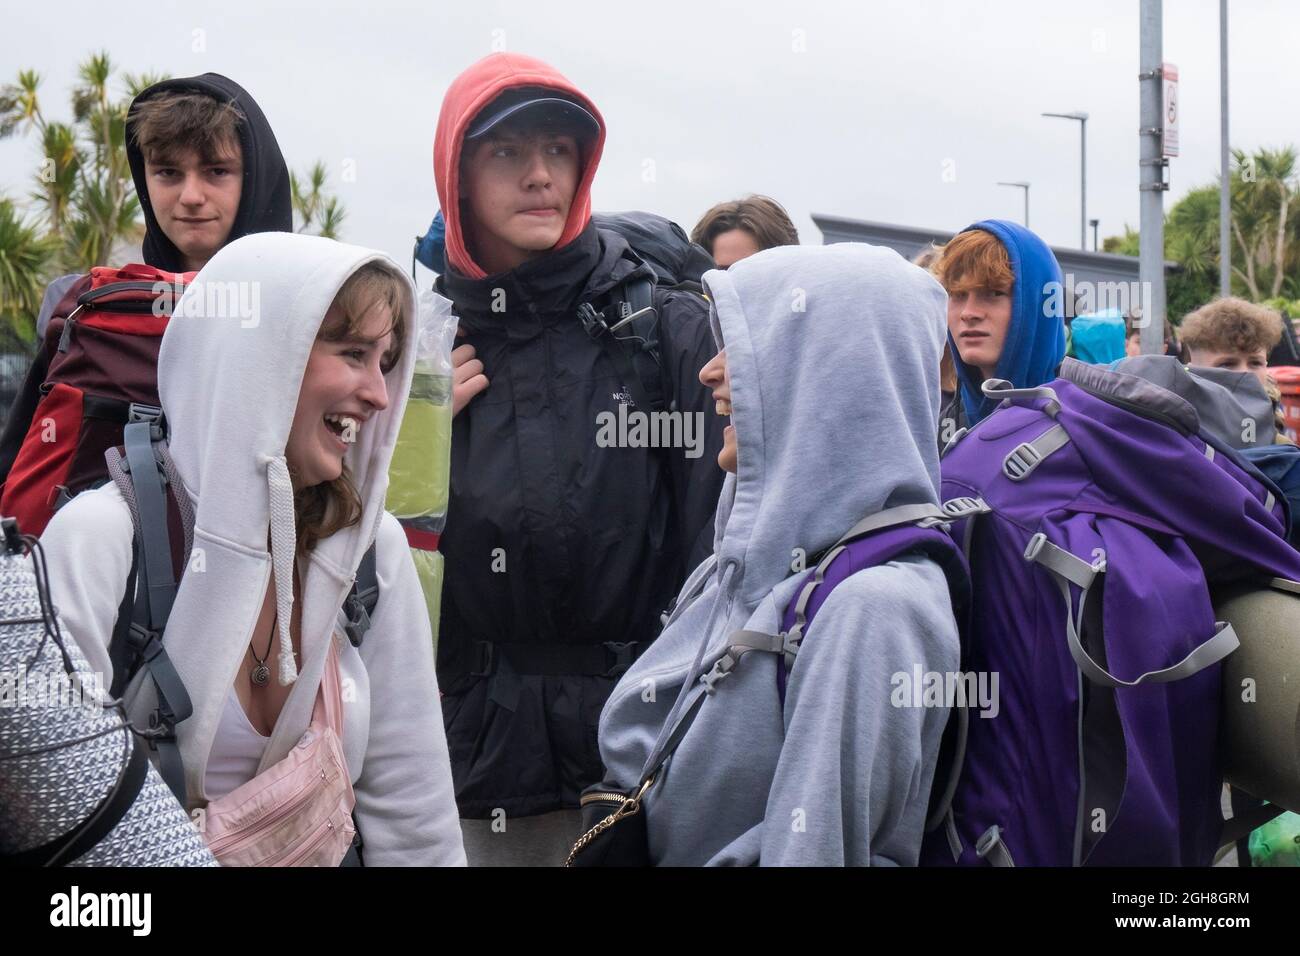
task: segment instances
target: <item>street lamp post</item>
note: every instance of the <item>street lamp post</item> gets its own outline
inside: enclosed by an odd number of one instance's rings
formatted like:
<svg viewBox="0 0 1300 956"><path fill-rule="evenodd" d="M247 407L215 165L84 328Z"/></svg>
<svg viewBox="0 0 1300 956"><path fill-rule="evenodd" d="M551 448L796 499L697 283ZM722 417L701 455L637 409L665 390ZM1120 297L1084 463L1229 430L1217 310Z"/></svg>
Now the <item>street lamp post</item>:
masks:
<svg viewBox="0 0 1300 956"><path fill-rule="evenodd" d="M1099 251L1098 236L1099 219L1093 218L1088 221L1093 230L1093 252Z"/></svg>
<svg viewBox="0 0 1300 956"><path fill-rule="evenodd" d="M1024 226L1029 229L1029 193L1030 183L1023 181L999 181L997 185L1021 188L1024 194Z"/></svg>
<svg viewBox="0 0 1300 956"><path fill-rule="evenodd" d="M1081 193L1080 248L1086 250L1086 235L1087 227L1086 204L1086 124L1089 114L1081 110L1067 113L1047 112L1040 114L1046 117L1054 117L1080 121L1081 145Z"/></svg>

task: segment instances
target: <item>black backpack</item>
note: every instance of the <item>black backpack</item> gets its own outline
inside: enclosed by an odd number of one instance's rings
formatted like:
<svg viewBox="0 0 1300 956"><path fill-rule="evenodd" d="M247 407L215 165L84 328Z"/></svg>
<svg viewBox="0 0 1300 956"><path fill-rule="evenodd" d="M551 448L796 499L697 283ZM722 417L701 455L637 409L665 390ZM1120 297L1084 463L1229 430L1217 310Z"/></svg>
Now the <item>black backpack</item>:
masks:
<svg viewBox="0 0 1300 956"><path fill-rule="evenodd" d="M593 303L583 303L577 314L589 336L604 345L623 378L637 407L650 412L675 410L675 403L665 402L662 383L662 361L658 315L655 300L677 290L703 295L701 277L715 265L709 253L690 240L679 225L653 213L635 211L614 213L593 213L592 218L598 229L617 233L655 274L654 281L644 276L635 276L613 292L604 308L598 311Z"/></svg>
<svg viewBox="0 0 1300 956"><path fill-rule="evenodd" d="M109 647L114 677L109 693L119 699L138 670L146 667L157 692L157 706L142 736L157 754L160 775L184 806L186 796L184 774L174 728L194 711L181 678L169 658L163 642L165 628L191 549L194 518L186 495L175 493L181 481L167 450L166 426L161 413L133 417L124 430L124 449L110 448L105 454L111 479L118 485L130 509L134 527L132 564ZM345 632L354 646L359 647L370 626L379 595L374 544L370 545L357 570L356 581L344 602Z"/></svg>

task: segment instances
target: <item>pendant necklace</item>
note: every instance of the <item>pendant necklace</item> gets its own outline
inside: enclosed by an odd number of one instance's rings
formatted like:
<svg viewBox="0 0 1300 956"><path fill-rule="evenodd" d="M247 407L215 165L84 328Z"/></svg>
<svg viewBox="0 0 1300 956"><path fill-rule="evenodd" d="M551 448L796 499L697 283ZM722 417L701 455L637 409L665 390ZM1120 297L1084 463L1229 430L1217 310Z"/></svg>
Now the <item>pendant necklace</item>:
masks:
<svg viewBox="0 0 1300 956"><path fill-rule="evenodd" d="M258 659L254 646L250 643L249 650L255 661L256 665L250 673L250 680L255 687L263 687L268 684L270 677L270 670L266 662L269 657L274 642L278 620L278 610L273 619L268 646L263 657Z"/></svg>

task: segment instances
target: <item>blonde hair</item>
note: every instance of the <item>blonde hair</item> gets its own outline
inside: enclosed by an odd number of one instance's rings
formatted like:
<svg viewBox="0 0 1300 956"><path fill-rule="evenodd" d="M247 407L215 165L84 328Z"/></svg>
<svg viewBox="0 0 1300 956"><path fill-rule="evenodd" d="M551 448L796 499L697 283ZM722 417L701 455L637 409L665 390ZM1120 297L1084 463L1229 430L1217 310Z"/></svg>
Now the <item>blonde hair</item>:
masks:
<svg viewBox="0 0 1300 956"><path fill-rule="evenodd" d="M405 278L388 267L372 261L358 268L344 283L329 308L336 314L322 323L317 339L338 341L359 332L363 318L377 305L386 306L391 317L392 344L384 357L385 372L399 364L405 344L407 323L412 320L406 309L407 290ZM295 516L298 554L310 551L319 541L359 522L362 514L362 502L346 463L338 478L298 490L295 494Z"/></svg>

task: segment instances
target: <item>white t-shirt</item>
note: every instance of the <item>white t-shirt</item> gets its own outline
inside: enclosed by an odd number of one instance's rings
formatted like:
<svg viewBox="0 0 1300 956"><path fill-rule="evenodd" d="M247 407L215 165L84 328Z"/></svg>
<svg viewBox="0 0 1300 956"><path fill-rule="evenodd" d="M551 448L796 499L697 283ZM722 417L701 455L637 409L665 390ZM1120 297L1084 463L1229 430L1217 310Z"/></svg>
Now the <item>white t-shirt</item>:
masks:
<svg viewBox="0 0 1300 956"><path fill-rule="evenodd" d="M213 742L204 777L204 789L208 800L214 800L223 797L254 777L269 742L269 737L262 736L251 724L232 686L228 691Z"/></svg>

